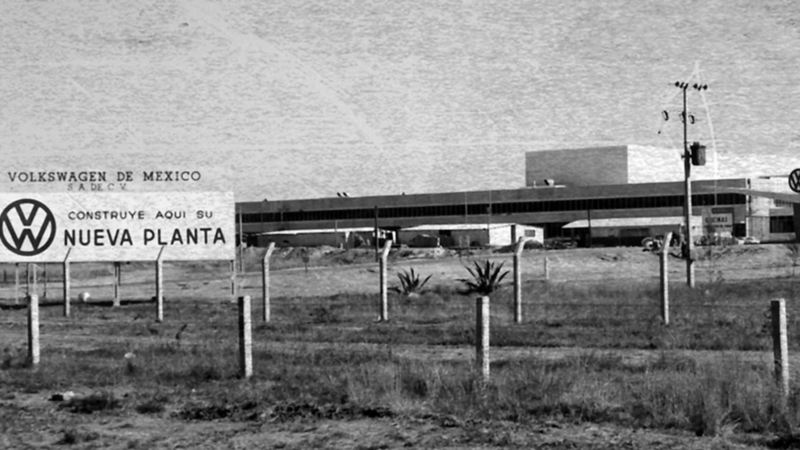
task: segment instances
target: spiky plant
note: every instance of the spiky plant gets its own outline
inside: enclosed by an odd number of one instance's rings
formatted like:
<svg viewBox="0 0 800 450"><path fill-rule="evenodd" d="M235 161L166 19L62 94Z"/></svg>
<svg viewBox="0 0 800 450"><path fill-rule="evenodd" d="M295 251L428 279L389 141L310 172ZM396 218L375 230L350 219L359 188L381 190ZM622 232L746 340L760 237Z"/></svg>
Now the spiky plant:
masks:
<svg viewBox="0 0 800 450"><path fill-rule="evenodd" d="M406 296L421 293L422 289L431 277L433 275L429 275L425 278L421 280L421 276L415 272L413 268L409 269L397 274L400 282L400 286L393 286L391 289Z"/></svg>
<svg viewBox="0 0 800 450"><path fill-rule="evenodd" d="M477 293L483 295L488 295L498 289L502 280L509 272L508 270L502 271L503 262L497 263L488 260L484 260L482 264L478 261L474 261L474 270L466 265L465 268L471 276L471 279L460 279L458 280L466 285L466 290L461 292L465 294Z"/></svg>

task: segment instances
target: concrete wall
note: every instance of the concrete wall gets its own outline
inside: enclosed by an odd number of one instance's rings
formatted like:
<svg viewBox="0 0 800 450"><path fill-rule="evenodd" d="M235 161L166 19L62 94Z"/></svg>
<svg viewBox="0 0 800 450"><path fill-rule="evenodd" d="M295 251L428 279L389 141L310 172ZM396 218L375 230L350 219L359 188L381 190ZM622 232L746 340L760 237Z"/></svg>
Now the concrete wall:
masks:
<svg viewBox="0 0 800 450"><path fill-rule="evenodd" d="M556 183L570 186L591 185L603 185L627 183L643 183L680 181L684 179L683 149L635 145L622 146L534 151L526 152L526 186L533 186L534 180L537 186L542 185L542 180L546 178L554 179ZM708 151L706 166L692 166L691 173L694 180L718 178L713 152Z"/></svg>
<svg viewBox="0 0 800 450"><path fill-rule="evenodd" d="M628 183L628 146L609 147L532 151L526 153L526 186L543 185L543 179L553 179L555 183L570 186L581 186L619 184Z"/></svg>
<svg viewBox="0 0 800 450"><path fill-rule="evenodd" d="M627 179L629 183L644 183L674 181L684 181L684 165L681 156L682 149L670 149L657 147L630 145L628 149L628 168ZM713 169L709 170L709 162L704 167L692 167L692 179L713 178Z"/></svg>
<svg viewBox="0 0 800 450"><path fill-rule="evenodd" d="M310 247L327 245L335 247L348 248L356 247L360 245L369 245L372 239L372 232L358 232L344 231L334 232L330 232L287 234L266 234L258 236L256 245L260 247L265 247L270 242L275 242L278 247Z"/></svg>
<svg viewBox="0 0 800 450"><path fill-rule="evenodd" d="M536 242L543 244L544 242L544 232L543 228L539 227L530 226L524 225L514 225L512 231L512 242L516 242L520 237L525 237L531 239Z"/></svg>
<svg viewBox="0 0 800 450"><path fill-rule="evenodd" d="M489 231L489 245L496 246L504 246L509 245L513 243L512 238L512 226L504 226L500 227L491 227Z"/></svg>
<svg viewBox="0 0 800 450"><path fill-rule="evenodd" d="M488 231L486 228L479 228L460 230L449 230L445 228L441 230L401 230L397 233L401 244L409 244L417 235L426 235L435 238L439 238L440 245L444 247L462 247L489 246L505 246L510 245L514 242L512 239L512 225L492 225ZM541 228L517 226L524 230L531 229L536 233L534 237L538 242L543 242L543 232Z"/></svg>

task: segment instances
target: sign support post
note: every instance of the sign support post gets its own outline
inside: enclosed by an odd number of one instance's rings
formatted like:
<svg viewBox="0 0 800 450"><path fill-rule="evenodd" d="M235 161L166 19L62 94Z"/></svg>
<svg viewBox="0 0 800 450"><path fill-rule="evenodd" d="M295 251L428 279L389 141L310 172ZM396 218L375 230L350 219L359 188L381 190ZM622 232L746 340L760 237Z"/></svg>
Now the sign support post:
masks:
<svg viewBox="0 0 800 450"><path fill-rule="evenodd" d="M164 315L163 294L163 253L165 246L162 246L159 252L156 262L156 295L157 313L156 322L163 322Z"/></svg>
<svg viewBox="0 0 800 450"><path fill-rule="evenodd" d="M113 264L114 269L113 292L113 306L118 308L121 304L120 290L121 280L121 267L120 262L114 262Z"/></svg>
<svg viewBox="0 0 800 450"><path fill-rule="evenodd" d="M19 263L15 263L15 304L19 304L19 298L20 278L20 272Z"/></svg>
<svg viewBox="0 0 800 450"><path fill-rule="evenodd" d="M39 300L37 295L33 294L28 296L28 300L29 304L28 309L28 362L30 366L35 367L39 364L40 360L39 325Z"/></svg>
<svg viewBox="0 0 800 450"><path fill-rule="evenodd" d="M64 317L69 317L70 315L70 256L73 247L69 247L67 252L62 264L63 270L63 311Z"/></svg>

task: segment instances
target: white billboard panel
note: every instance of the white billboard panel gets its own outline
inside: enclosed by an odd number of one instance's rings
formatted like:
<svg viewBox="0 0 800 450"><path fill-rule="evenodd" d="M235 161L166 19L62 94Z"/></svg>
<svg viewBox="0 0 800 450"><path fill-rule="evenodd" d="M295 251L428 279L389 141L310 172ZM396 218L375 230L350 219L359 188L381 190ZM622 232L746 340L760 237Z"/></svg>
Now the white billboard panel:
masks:
<svg viewBox="0 0 800 450"><path fill-rule="evenodd" d="M229 260L235 257L235 215L233 193L215 192L89 193L59 193L0 193L0 262L61 262L69 254L70 261L154 261L163 249L163 260Z"/></svg>

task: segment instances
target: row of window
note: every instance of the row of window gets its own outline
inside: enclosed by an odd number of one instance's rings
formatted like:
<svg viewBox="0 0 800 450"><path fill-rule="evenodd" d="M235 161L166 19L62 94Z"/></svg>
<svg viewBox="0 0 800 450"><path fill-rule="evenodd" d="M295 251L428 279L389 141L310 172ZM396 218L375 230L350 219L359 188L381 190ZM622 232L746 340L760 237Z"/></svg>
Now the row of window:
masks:
<svg viewBox="0 0 800 450"><path fill-rule="evenodd" d="M792 233L795 231L794 226L794 216L771 216L770 219L770 233Z"/></svg>
<svg viewBox="0 0 800 450"><path fill-rule="evenodd" d="M380 207L377 214L382 218L395 218L418 217L478 215L494 214L531 213L614 209L628 209L682 207L684 203L684 196L680 195L645 197L631 197L592 199L529 201L494 203L462 204L392 207ZM242 214L243 223L306 221L322 221L356 219L373 219L376 213L375 208L358 208L352 209L268 212ZM700 206L745 204L747 198L741 194L700 194L692 196L693 205Z"/></svg>

